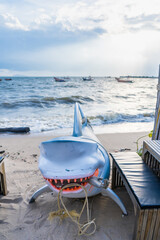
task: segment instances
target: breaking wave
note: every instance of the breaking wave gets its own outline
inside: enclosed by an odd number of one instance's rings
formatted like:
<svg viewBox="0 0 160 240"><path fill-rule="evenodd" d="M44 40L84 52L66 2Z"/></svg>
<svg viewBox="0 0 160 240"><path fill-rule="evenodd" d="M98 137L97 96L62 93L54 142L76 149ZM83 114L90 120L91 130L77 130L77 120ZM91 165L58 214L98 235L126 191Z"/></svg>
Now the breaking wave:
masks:
<svg viewBox="0 0 160 240"><path fill-rule="evenodd" d="M116 113L112 113L110 114L108 113L104 115L90 116L88 118L93 125L99 125L110 124L126 122L150 122L154 120L154 114L150 113L152 114L147 113L135 115L124 114Z"/></svg>
<svg viewBox="0 0 160 240"><path fill-rule="evenodd" d="M60 104L73 104L77 102L81 104L83 104L86 102L90 102L94 101L93 99L89 97L77 96L73 96L69 97L63 97L57 98L51 97L35 98L27 99L23 99L19 101L14 102L2 102L0 105L0 107L6 108L10 108L27 107L33 107L44 108L44 104L47 107L53 107L53 105Z"/></svg>
<svg viewBox="0 0 160 240"><path fill-rule="evenodd" d="M47 97L43 98L43 101L49 102L64 103L66 104L75 103L77 102L83 104L85 102L95 101L93 99L89 97L77 96L72 96L70 97L59 97L61 98Z"/></svg>

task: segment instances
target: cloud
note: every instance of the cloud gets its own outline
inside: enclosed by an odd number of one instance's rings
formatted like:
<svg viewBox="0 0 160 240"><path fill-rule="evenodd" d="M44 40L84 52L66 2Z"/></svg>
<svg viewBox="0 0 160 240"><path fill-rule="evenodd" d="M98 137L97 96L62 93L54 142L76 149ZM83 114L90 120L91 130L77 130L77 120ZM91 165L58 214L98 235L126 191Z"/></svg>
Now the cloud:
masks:
<svg viewBox="0 0 160 240"><path fill-rule="evenodd" d="M134 30L146 29L150 29L155 30L153 29L160 30L160 14L153 14L145 15L144 13L142 14L134 17L130 17L126 16L124 18L126 23L129 27L129 29Z"/></svg>
<svg viewBox="0 0 160 240"><path fill-rule="evenodd" d="M101 23L103 20L101 14L95 6L95 1L88 1L59 1L52 1L48 0L44 2L40 0L38 3L35 1L21 1L18 5L18 1L11 1L7 0L2 2L0 6L0 10L3 9L1 15L4 18L2 22L6 28L18 29L31 31L36 29L39 30L43 30L57 25L61 25L62 30L75 32L78 31L90 31L93 29L104 29Z"/></svg>
<svg viewBox="0 0 160 240"><path fill-rule="evenodd" d="M5 27L9 29L15 30L19 30L28 31L28 29L25 25L21 24L18 18L8 13L6 14L1 14L0 17L0 25L1 27Z"/></svg>
<svg viewBox="0 0 160 240"><path fill-rule="evenodd" d="M0 65L2 69L9 69L13 72L20 71L37 71L50 72L55 71L57 74L62 72L78 74L83 72L88 75L93 73L97 74L104 73L113 74L119 71L123 76L123 71L133 72L140 71L152 58L152 65L158 62L159 44L154 38L160 39L159 35L160 25L160 4L159 0L128 0L115 1L111 0L41 0L24 0L20 1L16 0L1 0L0 7L0 54L1 52ZM157 50L157 54L154 61L155 51Z"/></svg>
<svg viewBox="0 0 160 240"><path fill-rule="evenodd" d="M23 1L25 0L20 1L2 0L1 2L0 9L1 15L5 18L3 23L6 27L14 29L20 29L26 31L40 30L44 31L46 29L57 26L57 25L61 26L63 32L64 31L74 32L81 31L85 32L87 31L91 31L94 29L103 29L102 33L107 32L110 34L118 34L121 32L125 32L138 28L146 28L147 23L151 25L151 22L155 28L158 25L160 12L160 4L159 0L153 0L151 1L147 0L143 1L135 0L130 0L128 4L128 0L117 1L105 0L83 0L79 1L69 0L68 1L62 0L61 1L55 0L45 0L45 2L41 0L37 1L31 0Z"/></svg>

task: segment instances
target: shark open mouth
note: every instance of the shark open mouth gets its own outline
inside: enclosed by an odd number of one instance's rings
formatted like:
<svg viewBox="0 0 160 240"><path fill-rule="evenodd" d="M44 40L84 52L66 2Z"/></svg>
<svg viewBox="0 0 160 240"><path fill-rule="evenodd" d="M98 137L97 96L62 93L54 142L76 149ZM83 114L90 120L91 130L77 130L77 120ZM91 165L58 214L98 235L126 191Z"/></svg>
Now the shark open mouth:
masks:
<svg viewBox="0 0 160 240"><path fill-rule="evenodd" d="M85 187L88 183L89 179L94 176L98 177L99 171L97 168L94 173L94 174L91 175L83 178L67 179L53 179L45 178L44 176L44 179L48 181L51 186L56 190L58 190L58 191L62 189L62 187L66 186L68 184L76 183L81 185ZM71 187L70 187L63 189L63 192L71 192L76 191L81 189L81 187L77 186L73 186Z"/></svg>

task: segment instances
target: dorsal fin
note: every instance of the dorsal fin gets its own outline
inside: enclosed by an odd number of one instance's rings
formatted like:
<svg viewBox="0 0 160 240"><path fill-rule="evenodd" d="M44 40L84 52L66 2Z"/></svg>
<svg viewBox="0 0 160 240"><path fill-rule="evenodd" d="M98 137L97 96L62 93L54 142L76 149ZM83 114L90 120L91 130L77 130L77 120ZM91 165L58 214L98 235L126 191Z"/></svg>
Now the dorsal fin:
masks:
<svg viewBox="0 0 160 240"><path fill-rule="evenodd" d="M74 119L73 132L73 136L77 137L82 136L82 128L81 117L79 109L79 104L77 103L75 104L74 113Z"/></svg>

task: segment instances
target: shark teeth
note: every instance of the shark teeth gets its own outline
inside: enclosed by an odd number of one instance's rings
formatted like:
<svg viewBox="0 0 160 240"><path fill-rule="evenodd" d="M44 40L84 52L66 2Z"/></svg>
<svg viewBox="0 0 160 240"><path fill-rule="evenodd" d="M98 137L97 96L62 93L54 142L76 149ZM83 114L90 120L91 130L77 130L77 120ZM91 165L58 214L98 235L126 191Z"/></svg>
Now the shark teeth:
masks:
<svg viewBox="0 0 160 240"><path fill-rule="evenodd" d="M86 186L88 182L89 179L93 176L98 176L99 171L97 168L96 171L90 176L84 178L72 179L49 179L44 177L44 179L48 181L52 186L53 187L58 190L60 190L60 189L68 184L73 183L77 183L81 185ZM63 190L64 191L75 191L81 189L81 187L73 186L75 187L69 187Z"/></svg>

